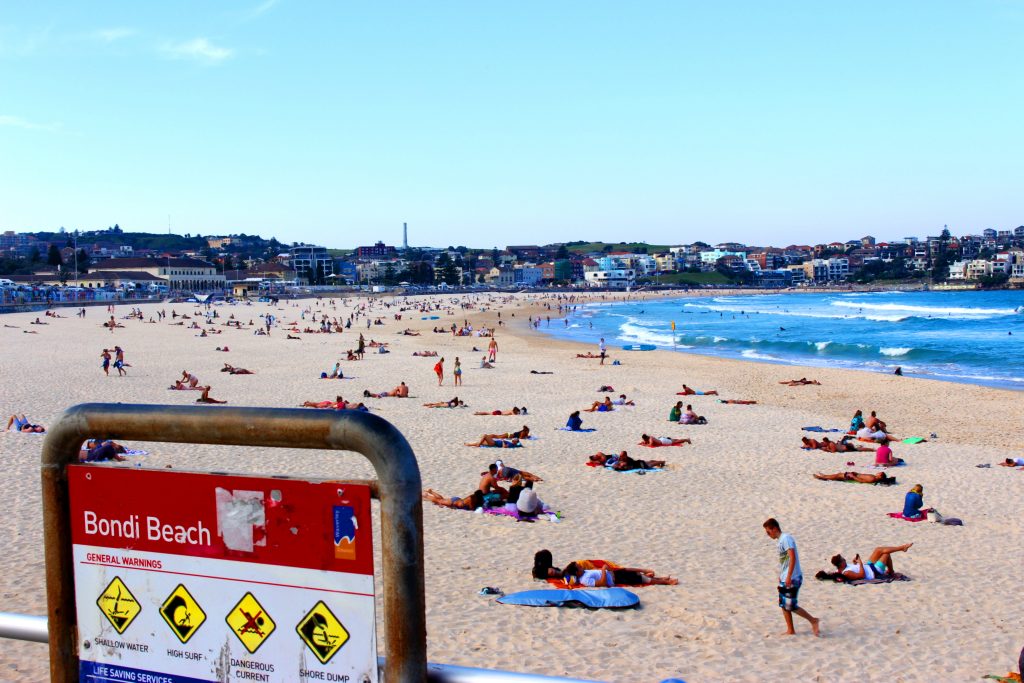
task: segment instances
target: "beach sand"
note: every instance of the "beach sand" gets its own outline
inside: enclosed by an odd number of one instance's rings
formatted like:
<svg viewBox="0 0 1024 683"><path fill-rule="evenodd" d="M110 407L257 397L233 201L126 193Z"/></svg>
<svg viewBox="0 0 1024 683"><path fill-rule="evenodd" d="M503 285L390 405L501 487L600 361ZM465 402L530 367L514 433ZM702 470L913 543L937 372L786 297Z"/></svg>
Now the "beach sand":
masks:
<svg viewBox="0 0 1024 683"><path fill-rule="evenodd" d="M157 308L168 311L168 320L153 324L127 319L113 334L102 327L104 308L90 308L85 319L22 313L2 316L2 403L4 422L13 411L49 426L65 407L84 402L192 404L198 393L166 390L186 368L233 406L293 407L305 400L354 399L408 382L413 399L366 399L374 411L404 432L417 454L424 484L451 496L466 496L495 457L545 478L536 491L563 519L529 523L424 505L429 660L436 662L611 681L657 681L676 676L689 681L964 681L1013 668L1024 632L1019 603L1023 471L974 465L1022 455L1019 429L1024 410L1019 392L846 370L771 365L670 352L609 352L622 366L574 358L583 347L527 329L528 314L556 314L521 296L514 304L492 301L490 310L441 312L439 321L421 320L420 312L374 309L386 324L367 330L362 320L346 333L254 336L250 328L199 338L196 330L171 325L170 312L198 314L193 304L141 306L147 319ZM0 560L0 611L45 614L39 460L42 437L3 432L0 436L6 511L0 525L7 546ZM511 607L477 594L486 585L507 592L545 587L529 577L533 553L549 547L560 566L576 558L604 558L678 577L680 585L640 588L641 608L625 611ZM131 459L127 466L353 478L372 477L371 467L356 454L135 442L151 454ZM889 487L815 481L811 473L847 471L871 463L874 453L830 454L800 450L801 426L846 427L855 409L876 410L897 436L939 437L893 449L909 466L892 470L900 485ZM785 638L776 594L777 550L760 525L772 515L797 539L805 579L799 603L822 620L823 639L813 639L799 617L796 637ZM915 542L909 553L895 556L896 569L914 578L910 582L852 587L813 580L834 553L868 555L874 546ZM6 640L0 651L0 680L43 680L46 676L46 646ZM495 370L478 368L489 340L432 333L430 327L469 319L494 324L498 309L507 325L496 333L500 347ZM892 520L884 513L901 510L906 490L922 483L926 504L965 521L963 528ZM669 470L640 476L584 467L587 455L624 449L634 457L667 459ZM602 384L638 402L610 413L582 414L590 433L559 432L569 413L603 397ZM319 380L355 341L358 333L390 343L391 353L343 363L346 381ZM516 429L526 423L537 437L518 450L464 448L483 433ZM217 308L246 322L269 310L287 323L316 301ZM116 343L126 350L128 377L102 375L99 351ZM641 433L691 437L694 445L653 451L636 446ZM679 398L710 420L706 426L677 425L665 419ZM759 405L724 405L713 396L676 397L683 382L697 389L718 389L721 398L757 400ZM432 369L436 359L410 356L426 348L446 356L446 384L438 388ZM528 417L473 416L473 410L510 409L513 405L529 407ZM426 409L422 402L464 399L470 409ZM452 388L450 372L455 355L462 359L464 387ZM822 386L787 387L777 382L803 376L817 378ZM257 372L249 377L218 372L225 361ZM422 331L418 338L398 335L406 327Z"/></svg>

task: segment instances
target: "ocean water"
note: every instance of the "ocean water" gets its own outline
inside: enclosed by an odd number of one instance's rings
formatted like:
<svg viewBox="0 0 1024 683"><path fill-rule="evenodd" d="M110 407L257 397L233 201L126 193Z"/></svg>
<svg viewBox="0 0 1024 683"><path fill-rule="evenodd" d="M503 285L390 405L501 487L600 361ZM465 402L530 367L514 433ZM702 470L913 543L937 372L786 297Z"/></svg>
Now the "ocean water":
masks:
<svg viewBox="0 0 1024 683"><path fill-rule="evenodd" d="M621 302L580 306L569 316L567 328L561 320L541 325L540 331L571 340L595 344L603 336L611 349L620 344L652 344L665 349L775 363L847 368L891 374L898 366L907 375L1024 390L1024 291L953 292L799 293L668 299L655 302Z"/></svg>

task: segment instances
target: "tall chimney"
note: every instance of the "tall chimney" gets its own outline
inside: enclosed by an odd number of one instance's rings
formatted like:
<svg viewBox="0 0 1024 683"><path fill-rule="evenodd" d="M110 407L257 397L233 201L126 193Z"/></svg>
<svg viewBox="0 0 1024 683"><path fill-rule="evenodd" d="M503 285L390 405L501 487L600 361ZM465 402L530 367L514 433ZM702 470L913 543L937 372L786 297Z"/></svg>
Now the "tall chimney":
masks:
<svg viewBox="0 0 1024 683"><path fill-rule="evenodd" d="M403 223L403 249L407 251L408 249L408 240L407 223Z"/></svg>

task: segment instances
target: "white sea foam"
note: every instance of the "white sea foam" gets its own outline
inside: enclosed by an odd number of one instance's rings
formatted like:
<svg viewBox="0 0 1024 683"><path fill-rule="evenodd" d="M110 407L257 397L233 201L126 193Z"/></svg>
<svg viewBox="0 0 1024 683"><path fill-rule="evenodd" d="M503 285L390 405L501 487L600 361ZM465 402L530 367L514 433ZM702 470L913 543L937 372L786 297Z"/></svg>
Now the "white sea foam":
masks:
<svg viewBox="0 0 1024 683"><path fill-rule="evenodd" d="M893 357L906 355L913 350L911 347L883 347L879 349L879 353L883 355Z"/></svg>
<svg viewBox="0 0 1024 683"><path fill-rule="evenodd" d="M713 338L713 342L715 343L719 343L723 342L728 341L728 338L719 336L714 336Z"/></svg>
<svg viewBox="0 0 1024 683"><path fill-rule="evenodd" d="M623 323L619 328L621 339L632 342L651 344L662 346L671 346L673 341L670 331L663 332L659 333L645 327L631 323Z"/></svg>
<svg viewBox="0 0 1024 683"><path fill-rule="evenodd" d="M826 341L820 342L813 343L818 351L824 351L829 345L833 343L832 341Z"/></svg>
<svg viewBox="0 0 1024 683"><path fill-rule="evenodd" d="M746 349L741 352L741 356L748 359L779 361L783 359L766 354L762 354L752 349Z"/></svg>
<svg viewBox="0 0 1024 683"><path fill-rule="evenodd" d="M919 306L895 303L883 303L879 304L851 301L831 301L832 306L880 311L900 311L945 317L953 316L988 317L1016 314L1014 309L994 308L939 307Z"/></svg>

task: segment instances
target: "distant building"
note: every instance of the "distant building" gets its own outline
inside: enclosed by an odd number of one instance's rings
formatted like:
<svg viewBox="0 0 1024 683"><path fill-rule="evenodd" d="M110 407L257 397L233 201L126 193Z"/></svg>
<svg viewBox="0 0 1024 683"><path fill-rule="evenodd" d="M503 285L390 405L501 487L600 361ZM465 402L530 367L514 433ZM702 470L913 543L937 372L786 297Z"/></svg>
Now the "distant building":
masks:
<svg viewBox="0 0 1024 683"><path fill-rule="evenodd" d="M304 281L308 283L323 282L330 276L334 274L334 260L324 247L309 245L303 245L290 248L289 265L296 274L296 279Z"/></svg>
<svg viewBox="0 0 1024 683"><path fill-rule="evenodd" d="M198 259L188 258L172 258L117 258L100 261L90 266L90 271L124 275L125 272L138 271L144 272L162 279L168 283L172 291L214 291L224 289L225 279L212 263Z"/></svg>
<svg viewBox="0 0 1024 683"><path fill-rule="evenodd" d="M397 251L395 247L386 245L379 240L374 246L359 246L355 251L355 258L360 260L381 259L391 259L397 257Z"/></svg>
<svg viewBox="0 0 1024 683"><path fill-rule="evenodd" d="M636 274L634 269L616 268L607 270L601 269L589 270L584 273L585 281L588 286L598 288L623 288L635 286Z"/></svg>

